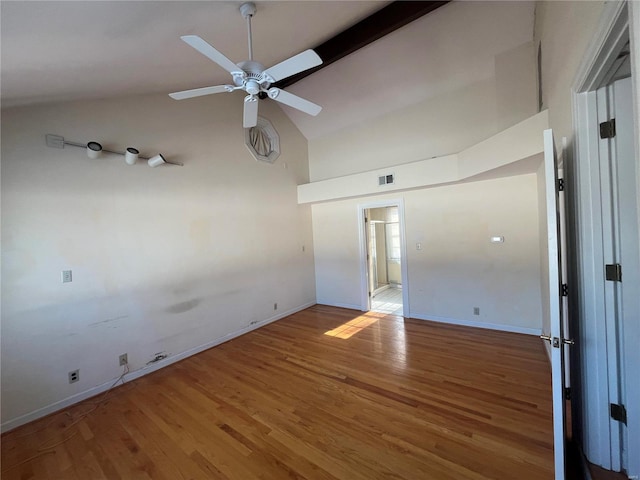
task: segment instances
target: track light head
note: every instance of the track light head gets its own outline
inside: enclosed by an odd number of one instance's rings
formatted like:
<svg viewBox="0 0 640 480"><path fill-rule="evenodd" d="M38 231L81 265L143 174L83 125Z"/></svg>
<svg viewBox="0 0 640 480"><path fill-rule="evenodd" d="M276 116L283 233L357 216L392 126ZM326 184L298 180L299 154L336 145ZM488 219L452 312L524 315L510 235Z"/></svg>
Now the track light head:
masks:
<svg viewBox="0 0 640 480"><path fill-rule="evenodd" d="M135 165L137 161L139 156L139 152L136 148L130 147L128 147L125 152L125 160L126 164L131 165Z"/></svg>
<svg viewBox="0 0 640 480"><path fill-rule="evenodd" d="M148 159L148 165L151 167L156 167L165 163L167 163L165 158L164 158L162 154L158 154Z"/></svg>
<svg viewBox="0 0 640 480"><path fill-rule="evenodd" d="M97 142L93 141L92 141L87 144L87 156L91 159L96 159L100 157L102 152L102 145Z"/></svg>

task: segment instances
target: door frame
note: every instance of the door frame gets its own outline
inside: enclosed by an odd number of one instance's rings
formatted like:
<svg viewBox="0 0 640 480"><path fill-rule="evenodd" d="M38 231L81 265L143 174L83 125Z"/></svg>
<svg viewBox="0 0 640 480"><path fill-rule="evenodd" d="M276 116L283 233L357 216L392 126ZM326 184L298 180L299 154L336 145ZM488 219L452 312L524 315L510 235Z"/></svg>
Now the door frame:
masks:
<svg viewBox="0 0 640 480"><path fill-rule="evenodd" d="M381 200L359 204L357 208L358 222L360 263L359 261L361 292L361 311L369 311L371 308L371 299L369 295L369 272L367 258L367 249L368 251L366 224L364 219L366 210L374 208L394 207L398 207L398 213L400 236L402 292L403 306L403 317L410 317L408 276L405 225L405 210L403 197L397 199Z"/></svg>
<svg viewBox="0 0 640 480"><path fill-rule="evenodd" d="M574 431L588 460L607 469L619 470L623 467L632 474L640 472L640 459L633 455L623 458L618 425L613 425L609 413L609 403L618 400L611 397L609 387L613 375L621 375L618 366L609 359L621 352L610 352L611 326L601 320L608 314L605 298L605 281L603 271L605 260L605 233L607 218L602 216L601 186L601 153L599 146L597 107L596 90L610 82L609 74L621 50L630 38L629 11L630 5L625 2L611 2L605 5L599 26L577 72L572 91L574 147L570 187L570 194L573 198L574 216L571 229L574 237L573 271L574 291L577 296L575 305L580 319L579 328L575 330L577 353L574 383L578 385L574 403ZM637 409L628 417L627 432L629 452L640 449L640 416ZM639 400L640 382L626 375L627 389L627 409L631 408L630 402ZM637 357L632 361L628 351L625 358L619 359L626 364L626 372L634 371L632 366L639 367ZM632 78L632 82L637 97L640 78ZM638 142L635 143L635 160L638 165ZM636 335L640 335L640 328L634 326ZM634 119L638 123L638 110Z"/></svg>

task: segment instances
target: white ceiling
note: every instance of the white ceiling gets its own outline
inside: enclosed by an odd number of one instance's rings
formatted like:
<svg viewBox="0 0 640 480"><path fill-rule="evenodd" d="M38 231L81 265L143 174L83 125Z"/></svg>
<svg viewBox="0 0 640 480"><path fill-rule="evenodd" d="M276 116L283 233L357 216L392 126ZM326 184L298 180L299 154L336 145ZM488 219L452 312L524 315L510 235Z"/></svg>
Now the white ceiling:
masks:
<svg viewBox="0 0 640 480"><path fill-rule="evenodd" d="M228 73L182 42L178 37L188 34L199 35L232 60L238 62L247 59L246 25L238 10L241 2L91 1L55 2L2 1L0 5L1 27L1 106L153 93L164 93L230 82ZM493 56L532 40L534 2L453 2L287 88L291 91L323 106L320 116L310 117L284 106L285 111L307 138L316 138L357 123L490 77L494 74ZM286 1L282 2L257 2L258 10L253 20L254 58L268 67L305 49L314 47L386 5L380 1ZM239 110L244 97L237 92Z"/></svg>

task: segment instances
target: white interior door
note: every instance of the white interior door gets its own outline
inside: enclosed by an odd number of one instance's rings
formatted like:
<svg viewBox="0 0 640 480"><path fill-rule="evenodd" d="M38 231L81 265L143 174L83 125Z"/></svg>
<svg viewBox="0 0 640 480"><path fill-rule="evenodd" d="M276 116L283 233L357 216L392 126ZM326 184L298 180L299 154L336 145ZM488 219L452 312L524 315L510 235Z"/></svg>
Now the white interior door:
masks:
<svg viewBox="0 0 640 480"><path fill-rule="evenodd" d="M557 164L555 146L552 130L544 130L544 163L545 179L544 184L546 219L548 262L548 293L549 303L548 308L550 323L550 334L545 339L551 343L552 388L553 404L554 451L555 480L565 480L565 411L564 382L564 350L565 340L562 323L561 308L560 248L559 243L560 236L559 225Z"/></svg>

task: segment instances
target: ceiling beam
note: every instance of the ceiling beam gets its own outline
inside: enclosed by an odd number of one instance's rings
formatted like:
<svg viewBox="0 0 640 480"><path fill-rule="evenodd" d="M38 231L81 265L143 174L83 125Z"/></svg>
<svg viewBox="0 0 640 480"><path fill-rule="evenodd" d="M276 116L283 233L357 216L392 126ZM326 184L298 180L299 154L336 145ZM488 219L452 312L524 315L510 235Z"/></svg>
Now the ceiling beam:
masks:
<svg viewBox="0 0 640 480"><path fill-rule="evenodd" d="M312 49L324 60L321 65L284 79L273 85L279 88L285 88L350 54L446 4L449 0L444 1L394 1L388 5L323 43Z"/></svg>

